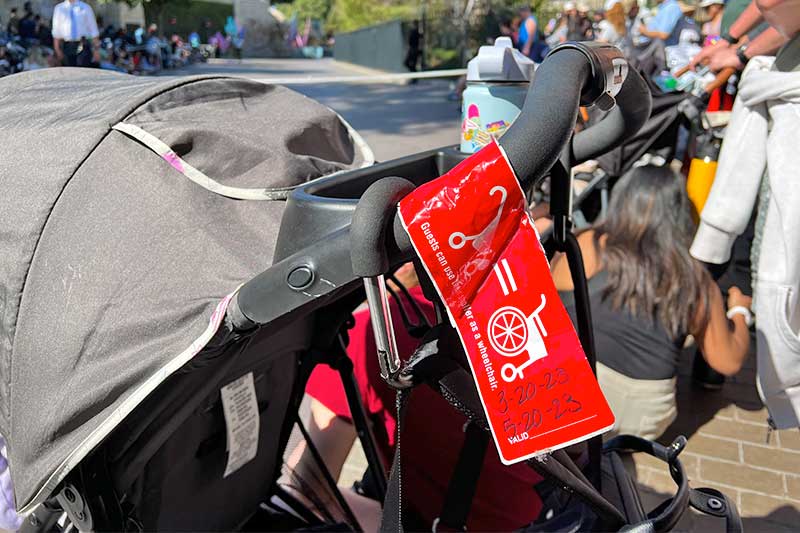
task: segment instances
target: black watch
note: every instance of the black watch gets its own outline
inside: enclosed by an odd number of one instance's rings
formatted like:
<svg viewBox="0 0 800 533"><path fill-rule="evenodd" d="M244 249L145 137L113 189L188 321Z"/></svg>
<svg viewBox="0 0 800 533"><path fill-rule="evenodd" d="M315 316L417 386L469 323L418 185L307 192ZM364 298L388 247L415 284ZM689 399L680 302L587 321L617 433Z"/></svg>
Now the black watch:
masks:
<svg viewBox="0 0 800 533"><path fill-rule="evenodd" d="M746 66L750 58L747 57L745 53L747 49L747 45L743 45L736 49L736 54L743 66Z"/></svg>
<svg viewBox="0 0 800 533"><path fill-rule="evenodd" d="M737 43L739 39L738 38L734 38L730 33L727 32L721 35L721 39L725 40L731 44L735 44Z"/></svg>

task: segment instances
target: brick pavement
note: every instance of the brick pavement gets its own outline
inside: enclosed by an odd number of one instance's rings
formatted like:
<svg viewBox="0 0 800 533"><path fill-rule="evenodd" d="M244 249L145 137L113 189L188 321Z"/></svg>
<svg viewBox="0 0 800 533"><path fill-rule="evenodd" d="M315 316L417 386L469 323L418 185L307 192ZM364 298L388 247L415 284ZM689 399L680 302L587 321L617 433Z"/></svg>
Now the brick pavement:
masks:
<svg viewBox="0 0 800 533"><path fill-rule="evenodd" d="M688 444L681 457L693 487L707 486L719 489L737 503L747 531L795 531L800 529L800 430L775 431L767 443L767 416L755 389L755 357L751 355L742 371L728 380L720 391L704 391L691 385L691 359L694 349L683 352L678 379L678 418L660 441L668 443L678 434L688 437ZM674 484L662 464L639 453L635 458L640 486L648 493L648 501L652 504L665 494L674 493ZM678 527L684 530L723 531L721 522L704 519L690 512Z"/></svg>

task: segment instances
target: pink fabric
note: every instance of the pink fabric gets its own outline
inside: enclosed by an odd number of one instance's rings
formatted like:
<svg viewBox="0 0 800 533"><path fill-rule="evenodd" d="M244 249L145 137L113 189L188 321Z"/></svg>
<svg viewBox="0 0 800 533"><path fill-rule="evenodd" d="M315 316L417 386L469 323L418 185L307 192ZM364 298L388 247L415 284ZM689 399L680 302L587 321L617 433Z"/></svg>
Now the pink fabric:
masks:
<svg viewBox="0 0 800 533"><path fill-rule="evenodd" d="M181 159L174 152L170 151L162 155L162 158L170 164L174 168L178 171L182 173L184 172L184 168Z"/></svg>
<svg viewBox="0 0 800 533"><path fill-rule="evenodd" d="M5 453L5 440L0 435L0 529L15 531L21 526L22 518L15 512L14 496L14 492L11 478Z"/></svg>

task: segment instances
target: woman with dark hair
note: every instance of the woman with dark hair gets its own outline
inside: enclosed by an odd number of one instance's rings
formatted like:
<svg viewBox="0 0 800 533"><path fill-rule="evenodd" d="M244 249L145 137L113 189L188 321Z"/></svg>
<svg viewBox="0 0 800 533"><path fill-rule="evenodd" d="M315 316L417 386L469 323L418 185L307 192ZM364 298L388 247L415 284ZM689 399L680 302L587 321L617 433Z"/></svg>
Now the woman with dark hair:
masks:
<svg viewBox="0 0 800 533"><path fill-rule="evenodd" d="M688 335L692 335L711 367L726 375L735 374L741 368L749 347L750 300L736 286L728 292L727 312L720 290L700 263L688 254L695 229L683 181L667 167L646 166L633 169L615 185L606 220L578 236L588 277L598 361L598 379L616 417L614 432L633 434L652 439L660 436L676 417L675 387L678 358ZM573 313L572 284L567 261L558 256L552 263L554 280L568 309Z"/></svg>

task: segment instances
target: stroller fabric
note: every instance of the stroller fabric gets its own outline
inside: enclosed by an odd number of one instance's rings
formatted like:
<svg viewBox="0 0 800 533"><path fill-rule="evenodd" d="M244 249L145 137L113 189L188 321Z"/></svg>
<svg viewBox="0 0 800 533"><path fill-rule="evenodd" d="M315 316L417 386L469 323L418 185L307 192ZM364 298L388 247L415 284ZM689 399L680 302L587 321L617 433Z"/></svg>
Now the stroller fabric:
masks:
<svg viewBox="0 0 800 533"><path fill-rule="evenodd" d="M250 194L254 191L281 191L325 174L372 164L372 154L360 138L331 110L289 89L234 78L198 77L177 80L145 79L85 69L47 69L6 78L0 82L0 106L3 110L0 137L0 433L5 437L18 508L24 511L43 500L75 465L163 381L204 348L222 319L227 295L270 265L284 205L279 194ZM122 122L170 147L171 155L160 154L116 126ZM206 188L180 171L181 161L215 183ZM221 195L218 186L244 194Z"/></svg>

